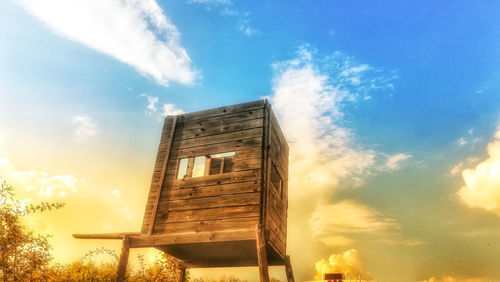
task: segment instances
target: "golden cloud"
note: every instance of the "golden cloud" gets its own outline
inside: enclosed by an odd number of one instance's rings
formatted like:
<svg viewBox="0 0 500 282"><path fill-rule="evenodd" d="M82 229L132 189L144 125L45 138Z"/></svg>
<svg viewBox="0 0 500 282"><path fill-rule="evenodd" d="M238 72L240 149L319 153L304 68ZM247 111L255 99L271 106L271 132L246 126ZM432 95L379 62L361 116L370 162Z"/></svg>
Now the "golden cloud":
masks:
<svg viewBox="0 0 500 282"><path fill-rule="evenodd" d="M315 267L316 273L314 277L315 280L322 280L323 274L330 273L342 273L347 278L348 273L353 281L357 281L359 275L363 280L371 278L371 273L363 268L360 256L358 251L354 249L351 249L338 254L333 254L327 259L321 259L315 263Z"/></svg>
<svg viewBox="0 0 500 282"><path fill-rule="evenodd" d="M470 207L474 207L481 208L494 213L500 217L500 130L498 130L495 135L493 142L489 143L487 147L488 157L479 163L475 168L462 170L462 175L465 185L460 188L458 195L464 204Z"/></svg>

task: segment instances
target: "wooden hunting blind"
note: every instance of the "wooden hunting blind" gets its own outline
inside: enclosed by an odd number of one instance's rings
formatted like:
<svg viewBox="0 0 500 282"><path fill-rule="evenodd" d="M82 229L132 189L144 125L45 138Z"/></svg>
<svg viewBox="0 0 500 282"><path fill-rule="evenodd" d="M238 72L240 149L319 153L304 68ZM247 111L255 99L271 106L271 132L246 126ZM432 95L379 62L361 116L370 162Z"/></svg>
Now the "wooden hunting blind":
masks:
<svg viewBox="0 0 500 282"><path fill-rule="evenodd" d="M114 239L123 239L122 254L117 276L122 279L128 256L128 248L154 247L181 260L184 267L216 267L259 266L261 281L269 281L267 265L285 265L288 280L293 282L293 275L286 251L288 196L287 192L288 168L288 144L266 99L252 102L166 117L163 127L141 231L136 233L90 234L75 234L75 238Z"/></svg>

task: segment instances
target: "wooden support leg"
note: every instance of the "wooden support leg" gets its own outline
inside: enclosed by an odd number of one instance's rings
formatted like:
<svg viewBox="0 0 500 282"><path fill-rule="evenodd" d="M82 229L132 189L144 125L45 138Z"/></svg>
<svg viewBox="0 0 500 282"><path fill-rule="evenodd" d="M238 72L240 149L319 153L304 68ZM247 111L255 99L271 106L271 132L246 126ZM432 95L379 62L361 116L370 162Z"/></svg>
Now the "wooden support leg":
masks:
<svg viewBox="0 0 500 282"><path fill-rule="evenodd" d="M123 237L122 248L120 256L119 261L117 272L117 281L120 282L124 281L127 264L128 263L130 244L130 239L128 235L124 235Z"/></svg>
<svg viewBox="0 0 500 282"><path fill-rule="evenodd" d="M269 282L268 262L266 249L266 245L263 226L259 225L257 225L256 233L256 238L257 252L259 269L260 277L260 281L263 282Z"/></svg>
<svg viewBox="0 0 500 282"><path fill-rule="evenodd" d="M293 274L293 272L290 260L290 256L288 255L286 255L285 258L285 268L287 279L288 282L295 282Z"/></svg>
<svg viewBox="0 0 500 282"><path fill-rule="evenodd" d="M185 281L186 273L186 268L182 267L179 269L178 282L183 282Z"/></svg>

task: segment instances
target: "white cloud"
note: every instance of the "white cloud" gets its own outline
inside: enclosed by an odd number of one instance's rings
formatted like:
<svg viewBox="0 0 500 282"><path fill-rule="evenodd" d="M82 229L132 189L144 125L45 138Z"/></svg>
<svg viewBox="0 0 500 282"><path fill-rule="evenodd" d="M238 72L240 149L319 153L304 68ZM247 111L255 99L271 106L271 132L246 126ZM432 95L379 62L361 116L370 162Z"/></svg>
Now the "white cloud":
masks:
<svg viewBox="0 0 500 282"><path fill-rule="evenodd" d="M152 78L162 85L168 85L169 80L181 83L191 83L195 80L196 72L186 51L180 44L180 34L177 29L166 16L155 0L109 0L105 1L93 0L17 0L17 2L31 14L37 17L58 34L69 39L111 56L133 67L142 74Z"/></svg>
<svg viewBox="0 0 500 282"><path fill-rule="evenodd" d="M467 141L462 137L463 138L459 138L457 141L457 144L461 147L467 144Z"/></svg>
<svg viewBox="0 0 500 282"><path fill-rule="evenodd" d="M462 171L462 175L465 185L460 188L458 195L464 204L470 207L474 207L481 208L494 213L500 217L500 130L498 130L495 135L493 142L489 143L487 149L489 157L482 161L472 169L465 169Z"/></svg>
<svg viewBox="0 0 500 282"><path fill-rule="evenodd" d="M119 198L121 194L120 190L116 189L112 190L111 192L115 197Z"/></svg>
<svg viewBox="0 0 500 282"><path fill-rule="evenodd" d="M391 229L395 229L399 228L398 224L392 219L383 215L377 211L371 208L352 201L347 200L334 204L319 204L312 216L311 222L313 234L317 237L328 235L333 231L340 233L375 233Z"/></svg>
<svg viewBox="0 0 500 282"><path fill-rule="evenodd" d="M352 239L343 236L339 242L334 241L340 238L338 233L327 227L336 224L327 219L338 216L327 215L322 212L332 209L336 210L339 206L329 204L328 200L334 190L337 189L341 180L348 179L360 185L364 176L376 171L380 159L385 160L385 156L373 150L364 148L357 142L354 132L343 125L343 107L348 103L359 101L374 89L372 85L381 88L390 80L381 77L379 72L365 64L357 64L350 58L339 52L327 57L318 59L314 50L306 45L298 49L295 56L291 59L273 64L275 75L273 81L273 94L270 98L273 109L279 120L290 147L289 164L289 178L288 187L289 191L288 238L290 253L301 253L299 264L308 265L317 260L311 247L316 242L321 241L328 246L350 243ZM370 227L380 230L396 225L390 218L386 218L367 207L347 202L343 204L365 213L359 217ZM297 277L310 277L311 273L306 268L298 270ZM358 226L354 223L349 223L352 232L361 230L362 226ZM357 215L345 212L345 217ZM355 84L352 78L357 78ZM379 221L373 222L374 217Z"/></svg>
<svg viewBox="0 0 500 282"><path fill-rule="evenodd" d="M163 107L163 111L162 116L164 117L170 115L177 115L185 113L184 111L178 108L173 104L164 104Z"/></svg>
<svg viewBox="0 0 500 282"><path fill-rule="evenodd" d="M384 169L391 171L394 171L399 169L404 161L412 157L412 155L408 154L399 153L388 157L385 164Z"/></svg>
<svg viewBox="0 0 500 282"><path fill-rule="evenodd" d="M248 19L243 18L238 21L238 27L239 31L246 35L247 37L251 37L256 34L258 34L258 30L252 27L251 28L250 22L252 22Z"/></svg>
<svg viewBox="0 0 500 282"><path fill-rule="evenodd" d="M98 126L97 125L89 116L84 114L85 115L75 116L73 117L72 121L75 126L74 135L75 140L81 142L83 142L96 135L98 130Z"/></svg>
<svg viewBox="0 0 500 282"><path fill-rule="evenodd" d="M143 93L138 96L140 97L146 97L148 102L145 113L147 115L151 115L157 111L156 104L158 103L159 99L158 97L150 96L144 93Z"/></svg>
<svg viewBox="0 0 500 282"><path fill-rule="evenodd" d="M456 174L460 173L463 168L464 164L465 163L461 162L452 167L452 170L451 168L450 172L452 175L456 175Z"/></svg>
<svg viewBox="0 0 500 282"><path fill-rule="evenodd" d="M77 191L77 183L85 180L69 174L50 176L47 172L38 170L22 171L17 170L10 161L6 152L4 152L0 147L0 178L4 178L9 184L24 188L23 196L29 193L32 197L36 195L43 198L54 196L64 197L69 193L73 193Z"/></svg>

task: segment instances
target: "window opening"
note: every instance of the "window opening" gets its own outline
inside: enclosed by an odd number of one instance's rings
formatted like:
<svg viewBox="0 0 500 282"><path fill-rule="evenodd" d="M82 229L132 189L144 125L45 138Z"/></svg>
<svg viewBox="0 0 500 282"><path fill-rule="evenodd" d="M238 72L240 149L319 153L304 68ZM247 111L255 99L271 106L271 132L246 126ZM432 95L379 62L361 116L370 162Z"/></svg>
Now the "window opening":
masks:
<svg viewBox="0 0 500 282"><path fill-rule="evenodd" d="M177 179L183 179L186 175L187 174L188 158L184 158L179 161L177 177Z"/></svg>
<svg viewBox="0 0 500 282"><path fill-rule="evenodd" d="M224 173L232 172L234 168L234 160L235 152L229 152L225 153L214 154L205 156L200 156L180 159L178 164L177 179L191 178Z"/></svg>
<svg viewBox="0 0 500 282"><path fill-rule="evenodd" d="M206 157L204 156L194 157L194 164L193 168L192 177L197 177L204 176L205 172L205 167Z"/></svg>
<svg viewBox="0 0 500 282"><path fill-rule="evenodd" d="M234 164L234 160L235 152L226 152L228 153L224 153L214 154L210 155L210 162L209 175L231 172L233 171Z"/></svg>
<svg viewBox="0 0 500 282"><path fill-rule="evenodd" d="M276 167L274 163L273 162L271 169L271 177L270 181L272 184L272 185L276 190L280 196L281 197L282 197L283 191L283 182Z"/></svg>

